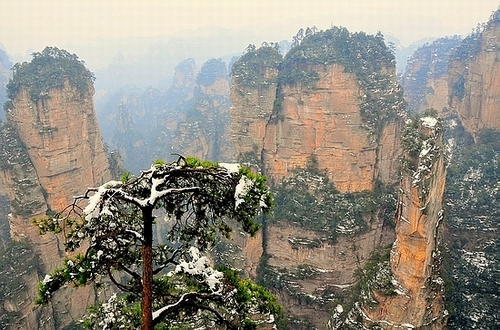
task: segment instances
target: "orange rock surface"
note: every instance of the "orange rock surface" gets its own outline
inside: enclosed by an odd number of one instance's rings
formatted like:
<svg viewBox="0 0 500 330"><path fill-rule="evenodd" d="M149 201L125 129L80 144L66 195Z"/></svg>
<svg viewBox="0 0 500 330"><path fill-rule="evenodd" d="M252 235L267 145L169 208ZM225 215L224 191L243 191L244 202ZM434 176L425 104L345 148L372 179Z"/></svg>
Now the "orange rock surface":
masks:
<svg viewBox="0 0 500 330"><path fill-rule="evenodd" d="M399 144L397 137L399 126L394 123L389 123L384 127L380 141L377 141L377 133L362 121L359 106L360 91L354 74L344 72L343 66L332 65L323 70L318 68L320 79L315 89L306 89L298 85L284 85L280 93L283 98L281 109L267 124L264 139L263 157L265 172L273 181L278 182L290 175L294 169L305 167L308 159L314 155L321 169L327 170L329 178L340 192L350 192L372 190L376 179L382 179L389 183L395 179L395 167L391 165L396 161ZM385 164L379 164L379 160Z"/></svg>
<svg viewBox="0 0 500 330"><path fill-rule="evenodd" d="M35 103L30 100L27 89L22 89L13 102L14 110L9 113L8 119L17 130L20 138L26 147L27 152L32 163L36 170L39 181L46 193L46 201L49 208L55 211L61 210L72 201L73 196L84 192L87 187L104 183L110 179L109 164L94 110L92 94L81 96L78 90L67 83L63 89L51 89L47 98L42 99Z"/></svg>
<svg viewBox="0 0 500 330"><path fill-rule="evenodd" d="M240 154L253 154L257 161L261 161L264 173L273 184L279 184L282 179L293 176L295 169L305 168L312 155L316 160L320 170L324 170L337 189L342 192L354 192L373 189L377 180L387 183L394 183L397 179L397 171L400 148L399 138L401 129L400 123L397 119L385 121L379 131L363 122L360 111L361 93L355 73L346 73L341 65L329 65L312 68L320 77L314 88L303 87L299 84L285 85L269 84L257 87L240 86L234 78L231 90L231 135L233 143ZM320 270L317 275L303 279L293 278L294 288L305 296L321 297L325 290L347 290L355 281L354 270L363 265L375 247L391 242L395 236L383 226L383 219L375 219L367 232L356 236L340 236L336 242L325 240L327 235L293 224L291 219L279 219L280 221L267 224L264 230L264 248L267 258L267 265L276 271L293 273L305 267ZM329 312L318 309L316 305L304 306L284 289L277 293L288 314L302 320L308 320L316 326L325 325L331 316ZM252 260L264 251L249 243L243 250L247 260ZM298 240L313 241L312 246L290 243ZM279 74L276 70L268 69L267 76ZM241 247L243 242L236 242Z"/></svg>
<svg viewBox="0 0 500 330"><path fill-rule="evenodd" d="M82 95L66 82L64 87L49 90L48 97L35 103L31 101L27 90L23 87L13 101L13 109L7 114L7 121L15 131L19 142L24 147L10 151L19 154L16 163L1 172L0 183L2 193L8 196L12 205L21 205L12 210L9 220L11 238L15 240L26 240L34 244L39 260L38 269L27 270L23 277L25 290L17 293L25 297L16 309L23 316L14 327L19 326L24 329L54 329L59 326L66 325L83 315L88 305L96 302L96 295L91 287L80 289L76 292L64 290L56 294L50 308L34 309L34 301L37 295L37 284L42 278L38 271L48 273L59 266L65 254L60 237L51 234L39 235L38 229L31 223L31 219L46 216L46 210L59 211L73 201L73 197L84 192L87 187L99 185L111 179L110 167L95 115L93 104L92 93ZM70 299L73 293L79 299Z"/></svg>

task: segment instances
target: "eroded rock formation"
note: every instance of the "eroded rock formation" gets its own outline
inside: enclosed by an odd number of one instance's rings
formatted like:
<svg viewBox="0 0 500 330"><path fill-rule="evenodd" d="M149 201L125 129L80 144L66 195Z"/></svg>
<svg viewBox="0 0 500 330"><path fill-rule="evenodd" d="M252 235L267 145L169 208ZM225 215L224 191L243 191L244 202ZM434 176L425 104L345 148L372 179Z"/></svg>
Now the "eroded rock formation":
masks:
<svg viewBox="0 0 500 330"><path fill-rule="evenodd" d="M329 178L338 190L345 192L372 190L377 179L383 179L388 184L395 176L395 167L391 166L398 153L397 124L393 122L386 123L380 133L369 127L360 114L360 99L363 93L357 82L356 75L345 71L342 65L334 64L323 68L319 67L313 69L319 77L316 87L312 90L299 84L281 86L280 93L277 97L282 98L281 108L276 110L266 127L263 150L263 161L266 174L276 182L290 176L294 170L305 167L307 161L312 155L316 157L321 168L326 170ZM377 161L391 160L382 167Z"/></svg>
<svg viewBox="0 0 500 330"><path fill-rule="evenodd" d="M31 101L26 88L22 89L13 101L13 108L8 113L8 120L16 130L36 171L38 179L46 194L47 207L52 210L60 210L72 201L72 197L80 192L82 188L102 183L110 179L109 164L94 110L92 97L94 88L90 86L88 94L82 96L76 87L72 86L66 81L62 88L48 90L48 96L35 102Z"/></svg>
<svg viewBox="0 0 500 330"><path fill-rule="evenodd" d="M349 291L355 286L354 270L363 265L375 247L392 242L394 238L387 224L386 214L381 200L374 200L374 190L396 183L401 123L399 115L404 107L401 90L395 80L395 66L381 36L367 36L362 33L351 34L341 27L326 31L311 34L290 50L283 60L273 47L265 46L258 49L249 49L233 67L231 97L231 137L242 161L261 168L277 191L276 212L272 219L267 220L263 229L263 254L258 271L258 278L276 291L284 305L290 328L297 329L308 326L325 327L332 316L332 301L348 304ZM345 55L351 53L359 54L355 59ZM344 318L348 310L340 306ZM395 204L387 193L388 204ZM372 211L368 205L380 206Z"/></svg>
<svg viewBox="0 0 500 330"><path fill-rule="evenodd" d="M441 257L438 247L439 229L444 216L443 199L445 180L445 168L444 145L442 141L443 128L439 120L432 117L424 117L419 120L418 127L407 129L417 129L422 135L421 139L416 141L407 141L417 145L406 146L403 174L396 213L396 239L391 252L390 266L393 274L392 283L394 290L390 295L376 291L372 292L376 304L362 306L362 314L367 325L375 324L385 329L445 329L447 313L444 308L444 282L440 275Z"/></svg>
<svg viewBox="0 0 500 330"><path fill-rule="evenodd" d="M261 153L264 148L264 138L266 134L266 127L275 107L277 94L278 66L282 59L281 53L270 47L262 47L257 50L253 50L244 55L233 65L232 84L230 97L232 105L230 110L231 116L231 140L239 154L240 160L255 164L261 161Z"/></svg>
<svg viewBox="0 0 500 330"><path fill-rule="evenodd" d="M355 49L360 53L357 64L347 67L340 55L315 55L317 43L296 47L304 58L294 59L294 54L286 57L278 70L280 55L269 46L248 52L234 65L233 72L231 123L232 142L245 161L245 155L253 155L254 159L261 161L267 175L275 184L292 175L294 171L304 167L311 156L316 157L320 168L326 170L329 178L341 192L372 190L377 179L387 183L393 182L396 175L395 159L399 151L398 134L400 127L397 115L403 108L402 97L395 81L395 66L390 61L390 55L381 50L379 56L370 64L364 49ZM345 35L342 29L323 32L332 44L343 38L352 38L353 47L370 47L360 45L366 36L361 34ZM305 65L313 56L325 56L325 63L316 65L311 64ZM340 43L323 47L334 53L342 51L332 49L346 47ZM383 47L374 37L372 48Z"/></svg>
<svg viewBox="0 0 500 330"><path fill-rule="evenodd" d="M445 194L447 208L443 239L443 247L447 254L443 267L447 276L446 303L450 309L449 328L485 329L495 327L499 324L495 297L499 294L497 283L490 279L495 277L498 251L498 246L492 243L498 228L496 206L498 179L498 149L497 145L499 128L497 118L499 112L498 64L499 11L497 9L486 24L480 24L473 32L450 51L449 47L442 48L456 38L441 39L416 51L409 64L403 79L403 84L410 109L414 111L434 107L444 119L443 123L448 152L447 180ZM441 113L442 105L450 111ZM435 74L442 71L441 79Z"/></svg>
<svg viewBox="0 0 500 330"><path fill-rule="evenodd" d="M133 173L139 173L157 159L169 161L176 159L178 154L216 161L234 161L236 157L235 150L230 140L229 117L229 81L226 65L221 59L212 59L203 64L198 73L193 59L187 59L179 64L175 69L173 83L165 93L152 87L143 92L133 89L123 90L111 99L105 107L108 114L101 118L112 134L108 134L108 140L112 148L118 150L123 158L125 167Z"/></svg>
<svg viewBox="0 0 500 330"><path fill-rule="evenodd" d="M235 151L230 139L229 95L230 91L226 64L220 59L211 59L202 65L197 77L193 97L182 105L183 113L176 120L175 136L169 141L164 141L172 145L169 153L188 155L209 160L232 160L236 158Z"/></svg>

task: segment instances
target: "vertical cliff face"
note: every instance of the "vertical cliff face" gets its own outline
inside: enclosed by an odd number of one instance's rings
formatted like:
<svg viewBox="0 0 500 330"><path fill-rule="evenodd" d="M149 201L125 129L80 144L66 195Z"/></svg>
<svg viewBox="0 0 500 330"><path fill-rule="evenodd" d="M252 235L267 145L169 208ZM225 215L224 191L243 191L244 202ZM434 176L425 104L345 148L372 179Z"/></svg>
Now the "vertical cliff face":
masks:
<svg viewBox="0 0 500 330"><path fill-rule="evenodd" d="M444 146L442 140L443 129L439 121L432 117L424 117L419 120L418 127L407 126L404 139L405 153L403 174L396 213L396 239L391 252L390 267L393 273L391 283L394 287L390 294L372 290L375 305L364 304L361 311L367 325L376 324L386 329L412 328L427 329L445 329L447 313L444 308L444 283L439 274L441 258L438 248L438 230L443 219L443 199L445 180Z"/></svg>
<svg viewBox="0 0 500 330"><path fill-rule="evenodd" d="M498 207L500 196L498 185L500 178L500 131L490 130L480 133L475 143L455 117L446 128L446 136L450 143L451 159L447 168L447 179L445 197L447 207L445 227L446 233L445 242L447 257L444 261L444 268L449 275L448 280L454 284L447 286L446 300L450 307L449 329L489 329L498 328L500 324L500 316L497 312L500 287L498 274L500 267L500 247L497 243L498 239L500 209Z"/></svg>
<svg viewBox="0 0 500 330"><path fill-rule="evenodd" d="M191 99L193 96L193 92L196 85L196 79L197 69L196 64L193 58L188 58L180 63L174 70L174 75L172 84L168 91L172 100L181 101L185 101Z"/></svg>
<svg viewBox="0 0 500 330"><path fill-rule="evenodd" d="M175 135L171 142L171 153L183 154L214 161L223 159L232 160L236 159L235 151L231 143L229 129L230 116L229 109L229 83L226 65L221 59L212 59L203 64L197 76L193 97L182 105L183 112L177 122Z"/></svg>
<svg viewBox="0 0 500 330"><path fill-rule="evenodd" d="M460 120L466 129L476 138L479 130L490 128L500 128L500 65L498 61L498 57L500 46L500 12L496 11L492 16L489 22L481 29L477 30L465 39L455 53L450 64L448 71L449 78L448 83L450 91L450 104L453 110L457 112Z"/></svg>
<svg viewBox="0 0 500 330"><path fill-rule="evenodd" d="M311 35L289 52L282 61L277 51L269 47L249 50L233 67L231 126L233 143L241 155L253 155L254 159L261 161L265 173L276 183L291 176L295 170L305 167L308 159L314 156L318 161L319 167L328 172L328 177L341 192L372 190L376 181L393 182L395 177L395 161L399 148L397 136L400 126L397 115L403 108L401 91L395 80L395 66L381 36L374 37L359 33L351 34L343 28L335 28ZM354 61L350 54L356 54Z"/></svg>
<svg viewBox="0 0 500 330"><path fill-rule="evenodd" d="M449 101L448 72L448 64L450 59L450 55L454 53L462 40L458 37L439 38L430 44L426 44L415 51L408 62L406 69L402 78L402 84L404 91L404 96L408 103L408 112L422 112L427 109L431 108L437 110L442 116L446 115L449 108L448 99Z"/></svg>
<svg viewBox="0 0 500 330"><path fill-rule="evenodd" d="M35 102L30 99L27 88L22 88L12 102L13 108L8 114L8 120L17 131L21 140L36 171L38 179L46 194L46 201L50 210L60 210L72 201L72 196L77 195L85 187L103 183L110 179L109 164L95 114L92 100L93 88L89 86L89 92L83 95L66 81L62 88L50 89L46 97Z"/></svg>
<svg viewBox="0 0 500 330"><path fill-rule="evenodd" d="M54 325L51 310L33 309L33 304L37 289L37 283L43 270L52 268L61 255L61 250L54 236L38 236L38 230L30 222L32 217L44 216L48 208L44 196L43 188L40 184L36 171L16 130L7 122L2 125L1 130L0 144L1 152L0 193L8 199L6 217L0 219L5 230L3 239L2 260L0 261L4 266L0 272L2 287L0 291L0 327L7 329L36 329L38 324L47 322L46 329L52 329ZM44 262L39 261L44 258Z"/></svg>
<svg viewBox="0 0 500 330"><path fill-rule="evenodd" d="M498 141L499 129L497 117L499 112L498 62L499 13L497 9L486 24L482 24L450 51L441 47L453 40L439 40L428 46L424 46L413 55L404 77L405 96L412 110L421 110L432 106L439 111L441 106L433 106L431 100L435 100L435 104L444 104L450 111L440 113L444 117L445 139L447 143L448 159L445 196L446 204L446 216L443 245L446 250L443 266L447 287L445 302L450 313L449 328L474 329L496 328L500 322L497 313L496 298L499 294L498 283L490 279L497 277L499 260L499 246L492 243L498 230L498 212L495 207L498 202ZM442 63L447 57L446 66L441 78L435 76L435 69L429 63ZM445 93L432 89L436 83L449 89Z"/></svg>
<svg viewBox="0 0 500 330"><path fill-rule="evenodd" d="M37 229L31 223L32 217L43 217L48 212L60 211L87 187L100 184L111 179L110 166L97 123L92 100L93 88L89 73L75 56L56 48L47 48L41 53L35 53L33 61L15 66L13 79L9 82L8 89L10 100L6 103L7 119L2 128L2 154L1 179L2 193L9 197L11 208L9 219L10 235L15 244L28 244L37 261L28 265L26 271L21 274L21 290L6 300L3 309L20 316L9 326L16 328L34 329L38 327L46 329L60 328L75 320L85 312L87 304L96 300L91 288L78 292L81 299L71 300L64 291L49 308L32 309L37 293L37 283L42 275L53 270L64 255L63 247L57 236L51 235L40 236ZM25 297L21 302L12 301L13 297ZM77 74L80 70L84 73L76 78L69 74Z"/></svg>
<svg viewBox="0 0 500 330"><path fill-rule="evenodd" d="M230 95L232 106L230 110L231 116L231 140L239 154L240 160L253 163L261 162L261 153L264 148L264 138L266 134L266 126L272 114L276 100L278 72L278 66L282 59L281 54L275 49L271 47L262 47L257 50L251 49L234 64L232 70L232 86Z"/></svg>
<svg viewBox="0 0 500 330"><path fill-rule="evenodd" d="M343 66L336 64L312 69L319 77L314 90L299 84L282 85L278 97L282 99L280 108L274 114L267 124L264 141L263 156L265 171L272 179L278 182L287 177L295 170L306 166L307 159L313 155L324 170L328 171L328 176L338 190L346 192L373 190L375 180L383 178L387 183L394 179L395 168L387 163L382 167L377 161L388 158L392 163L398 152L397 125L394 121L384 123L381 132L367 124L362 117L360 109L363 92L358 84L355 74L346 72ZM378 168L384 173L379 176ZM382 146L382 139L384 151L379 150Z"/></svg>

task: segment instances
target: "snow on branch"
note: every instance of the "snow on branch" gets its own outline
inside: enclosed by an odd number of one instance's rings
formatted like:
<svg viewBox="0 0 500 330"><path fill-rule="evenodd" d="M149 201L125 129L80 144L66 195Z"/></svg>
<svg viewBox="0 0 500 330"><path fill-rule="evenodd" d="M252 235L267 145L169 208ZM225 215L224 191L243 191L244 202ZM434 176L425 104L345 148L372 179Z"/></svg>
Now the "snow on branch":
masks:
<svg viewBox="0 0 500 330"><path fill-rule="evenodd" d="M223 273L212 268L208 259L206 256L201 256L199 249L195 247L192 247L188 250L192 260L188 262L184 260L180 260L179 264L177 265L175 269L170 275L176 274L183 273L191 275L197 275L201 277L203 282L208 285L211 292L216 294L221 293L222 287L222 280L224 276Z"/></svg>

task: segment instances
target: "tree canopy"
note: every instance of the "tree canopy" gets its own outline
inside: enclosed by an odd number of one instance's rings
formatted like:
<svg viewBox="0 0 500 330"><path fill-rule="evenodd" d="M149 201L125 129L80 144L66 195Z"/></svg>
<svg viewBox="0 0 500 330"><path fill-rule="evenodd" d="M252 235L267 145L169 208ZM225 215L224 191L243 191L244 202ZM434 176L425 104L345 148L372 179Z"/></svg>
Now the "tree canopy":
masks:
<svg viewBox="0 0 500 330"><path fill-rule="evenodd" d="M47 47L41 52L34 52L32 55L33 58L31 62L16 63L13 68L13 76L7 85L7 95L12 101L23 86L29 89L30 98L35 102L47 95L50 88L61 88L66 80L73 86L83 93L88 91L89 85L95 78L92 72L87 69L84 62L78 59L78 56L56 47Z"/></svg>
<svg viewBox="0 0 500 330"><path fill-rule="evenodd" d="M260 227L254 220L260 211L268 211L272 202L264 177L236 164L218 164L180 157L177 161L169 164L159 161L139 176L124 175L120 181L111 181L96 188L89 188L84 195L75 197L74 202L55 217L36 221L42 233L48 231L56 232L67 231L65 245L68 252L83 251L75 256L66 258L62 267L55 270L40 282L38 304L48 303L54 292L69 282L80 287L107 277L123 292L119 295L114 295L107 301L91 308L83 324L90 328L99 327L110 329L121 327L146 329L179 327L183 324L193 328L201 326L218 326L229 329L246 329L255 327L252 314L267 315L267 321L272 323L273 315L281 312L273 296L262 287L240 278L235 270L227 268L214 269L203 252L216 242L218 232L229 237L231 230L227 220L232 219L238 222L246 233L254 234ZM167 221L163 239L153 236L154 228L161 221ZM87 205L80 205L85 200Z"/></svg>
<svg viewBox="0 0 500 330"><path fill-rule="evenodd" d="M258 49L253 45L249 45L243 55L233 64L231 74L236 80L240 84L251 87L257 87L261 85L268 85L276 82L276 78L272 75L267 74L267 70L278 70L279 66L282 61L282 56L279 52L277 44L271 44L265 43Z"/></svg>
<svg viewBox="0 0 500 330"><path fill-rule="evenodd" d="M196 82L201 85L209 86L215 83L218 78L222 78L226 79L227 73L226 65L222 59L218 59L212 58L203 64L197 77Z"/></svg>

